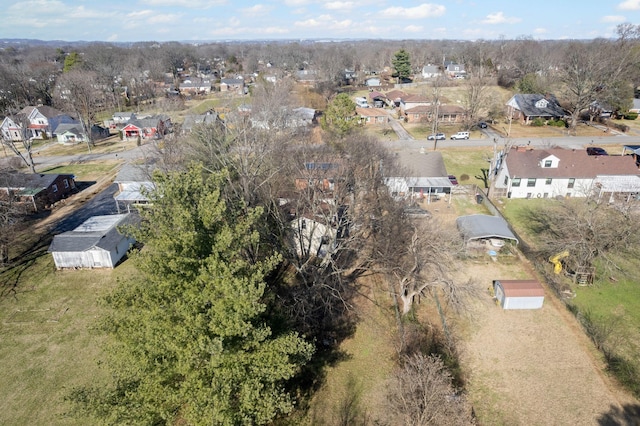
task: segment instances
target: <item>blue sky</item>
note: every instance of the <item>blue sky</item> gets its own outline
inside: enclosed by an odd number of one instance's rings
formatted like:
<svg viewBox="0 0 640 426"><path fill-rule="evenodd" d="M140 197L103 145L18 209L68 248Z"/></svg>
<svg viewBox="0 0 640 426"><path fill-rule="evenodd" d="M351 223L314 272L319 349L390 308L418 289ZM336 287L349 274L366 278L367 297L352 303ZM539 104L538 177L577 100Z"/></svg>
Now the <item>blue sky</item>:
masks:
<svg viewBox="0 0 640 426"><path fill-rule="evenodd" d="M227 0L0 0L0 38L22 38L73 41L77 40L126 42L137 41L190 41L341 38L376 39L462 39L466 40L529 37L537 39L586 39L615 36L615 26L620 23L640 24L640 0L585 0L578 2L566 0L521 2L510 0L454 0L426 2L418 0L266 0L259 1Z"/></svg>

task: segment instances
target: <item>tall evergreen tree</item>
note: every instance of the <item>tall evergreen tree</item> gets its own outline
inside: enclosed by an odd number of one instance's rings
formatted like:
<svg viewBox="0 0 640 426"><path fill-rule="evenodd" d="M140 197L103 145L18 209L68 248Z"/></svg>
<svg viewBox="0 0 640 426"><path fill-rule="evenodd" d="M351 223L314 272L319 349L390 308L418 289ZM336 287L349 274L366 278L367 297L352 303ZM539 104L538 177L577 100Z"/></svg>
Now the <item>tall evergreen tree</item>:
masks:
<svg viewBox="0 0 640 426"><path fill-rule="evenodd" d="M408 79L412 74L410 58L409 54L404 48L394 54L394 58L392 60L392 64L395 71L393 76L398 78L399 82Z"/></svg>
<svg viewBox="0 0 640 426"><path fill-rule="evenodd" d="M185 172L156 177L157 190L151 195L152 205L144 211L141 226L132 233L146 246L133 258L140 274L123 283L107 301L114 311L105 323L115 339L111 351L116 381L114 388L107 391L77 390L73 398L86 403L87 408L111 423L222 425L265 424L292 410L293 402L286 384L312 356L312 345L294 333L274 330L269 324L264 300L268 296L265 277L281 259L276 253L258 261L250 261L246 248L257 243L258 234L253 228L261 214L261 210L231 209L222 197L223 173L208 174L199 166Z"/></svg>
<svg viewBox="0 0 640 426"><path fill-rule="evenodd" d="M344 137L360 124L356 117L356 104L346 93L342 93L335 96L329 104L321 119L321 125L323 129L340 138Z"/></svg>

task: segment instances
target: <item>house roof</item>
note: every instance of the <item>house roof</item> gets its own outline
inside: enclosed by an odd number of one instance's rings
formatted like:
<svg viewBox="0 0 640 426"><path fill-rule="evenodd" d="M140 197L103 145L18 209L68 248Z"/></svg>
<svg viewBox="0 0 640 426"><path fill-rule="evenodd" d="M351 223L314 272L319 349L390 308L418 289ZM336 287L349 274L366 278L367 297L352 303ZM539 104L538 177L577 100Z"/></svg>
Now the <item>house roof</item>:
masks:
<svg viewBox="0 0 640 426"><path fill-rule="evenodd" d="M81 125L79 124L67 123L62 123L58 125L54 131L55 134L63 134L67 132L69 132L79 136L83 134Z"/></svg>
<svg viewBox="0 0 640 426"><path fill-rule="evenodd" d="M391 91L386 93L386 97L391 100L401 99L407 96L408 95L404 92L399 90L393 90Z"/></svg>
<svg viewBox="0 0 640 426"><path fill-rule="evenodd" d="M383 110L379 108L363 108L357 107L355 112L359 115L367 117L378 117L382 116L386 117L387 115L386 111Z"/></svg>
<svg viewBox="0 0 640 426"><path fill-rule="evenodd" d="M476 214L474 215L461 216L456 219L457 226L465 241L468 241L480 239L495 238L509 239L518 243L518 240L510 229L507 222L502 218L498 216Z"/></svg>
<svg viewBox="0 0 640 426"><path fill-rule="evenodd" d="M639 171L632 156L588 156L585 150L577 150L557 148L553 148L542 150L529 150L520 148L511 148L506 159L507 169L511 177L528 178L595 178L596 176L639 175ZM543 161L551 156L559 158L558 168L542 167Z"/></svg>
<svg viewBox="0 0 640 426"><path fill-rule="evenodd" d="M37 173L33 174L11 173L3 176L2 182L4 188L21 189L24 194L28 193L35 194L51 186L59 176L66 177L70 179L74 179L74 176L70 174L49 174Z"/></svg>
<svg viewBox="0 0 640 426"><path fill-rule="evenodd" d="M112 117L130 118L136 117L134 112L114 112L112 115Z"/></svg>
<svg viewBox="0 0 640 426"><path fill-rule="evenodd" d="M503 289L506 297L544 297L544 289L538 281L534 280L495 280L494 283L499 284Z"/></svg>
<svg viewBox="0 0 640 426"><path fill-rule="evenodd" d="M221 79L221 84L232 85L242 85L244 84L244 80L243 79L231 78L223 78L225 79Z"/></svg>
<svg viewBox="0 0 640 426"><path fill-rule="evenodd" d="M50 118L56 117L62 115L66 114L61 111L52 107L44 105L39 106L28 106L23 108L18 114L23 114L28 117L34 110L36 110L45 117Z"/></svg>
<svg viewBox="0 0 640 426"><path fill-rule="evenodd" d="M122 235L118 232L117 227L123 225L133 223L134 216L128 213L122 214L91 217L82 224L73 230L54 236L53 240L49 247L48 252L73 252L84 251L96 248L107 250L114 248L122 240Z"/></svg>
<svg viewBox="0 0 640 426"><path fill-rule="evenodd" d="M200 124L212 124L217 122L218 116L216 112L211 112L206 114L196 115L186 115L183 122L182 127L183 130L191 130L195 125Z"/></svg>
<svg viewBox="0 0 640 426"><path fill-rule="evenodd" d="M402 102L407 103L431 103L432 99L420 94L413 94L415 95L410 95L402 97Z"/></svg>
<svg viewBox="0 0 640 426"><path fill-rule="evenodd" d="M448 179L448 175L441 153L436 151L427 152L403 150L397 153L395 158L403 169L402 174L407 177L443 177ZM445 186L450 186L450 184Z"/></svg>
<svg viewBox="0 0 640 426"><path fill-rule="evenodd" d="M562 117L566 115L565 111L561 108L554 96L547 96L540 94L515 94L507 104L521 111L526 117ZM540 104L537 106L535 105L541 101L547 101Z"/></svg>
<svg viewBox="0 0 640 426"><path fill-rule="evenodd" d="M157 167L153 165L138 165L127 163L118 172L114 181L115 183L132 182L138 182L143 183L148 182L152 182L152 176L153 172Z"/></svg>

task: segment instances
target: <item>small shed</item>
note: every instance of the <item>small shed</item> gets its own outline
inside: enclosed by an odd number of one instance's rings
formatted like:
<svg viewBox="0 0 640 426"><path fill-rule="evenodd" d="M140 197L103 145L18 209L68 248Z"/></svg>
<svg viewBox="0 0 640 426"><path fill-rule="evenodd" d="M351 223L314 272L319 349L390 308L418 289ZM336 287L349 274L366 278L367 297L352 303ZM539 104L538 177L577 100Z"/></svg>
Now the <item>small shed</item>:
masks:
<svg viewBox="0 0 640 426"><path fill-rule="evenodd" d="M503 309L538 309L542 308L544 297L544 290L541 284L535 280L494 280L493 285L494 293L497 300Z"/></svg>
<svg viewBox="0 0 640 426"><path fill-rule="evenodd" d="M125 255L135 240L120 233L116 227L133 223L133 216L129 214L118 214L91 217L75 229L55 236L48 250L52 255L57 269L72 268L113 268Z"/></svg>

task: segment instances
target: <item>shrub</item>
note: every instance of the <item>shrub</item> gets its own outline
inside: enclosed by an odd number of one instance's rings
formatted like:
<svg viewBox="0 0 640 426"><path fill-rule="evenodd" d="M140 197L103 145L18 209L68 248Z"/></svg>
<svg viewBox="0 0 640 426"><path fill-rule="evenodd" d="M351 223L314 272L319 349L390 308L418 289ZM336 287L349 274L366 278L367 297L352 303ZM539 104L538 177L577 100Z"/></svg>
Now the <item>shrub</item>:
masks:
<svg viewBox="0 0 640 426"><path fill-rule="evenodd" d="M464 182L469 180L470 179L468 174L463 174L458 178L461 179L459 180Z"/></svg>
<svg viewBox="0 0 640 426"><path fill-rule="evenodd" d="M540 127L545 125L545 121L541 118L537 117L539 118L534 119L531 123L531 125L536 127Z"/></svg>
<svg viewBox="0 0 640 426"><path fill-rule="evenodd" d="M563 128L567 127L567 123L563 120L559 119L554 119L547 122L547 125L555 127L559 127Z"/></svg>
<svg viewBox="0 0 640 426"><path fill-rule="evenodd" d="M638 113L636 112L626 112L628 113L624 114L624 119L629 120L636 120L638 117Z"/></svg>

